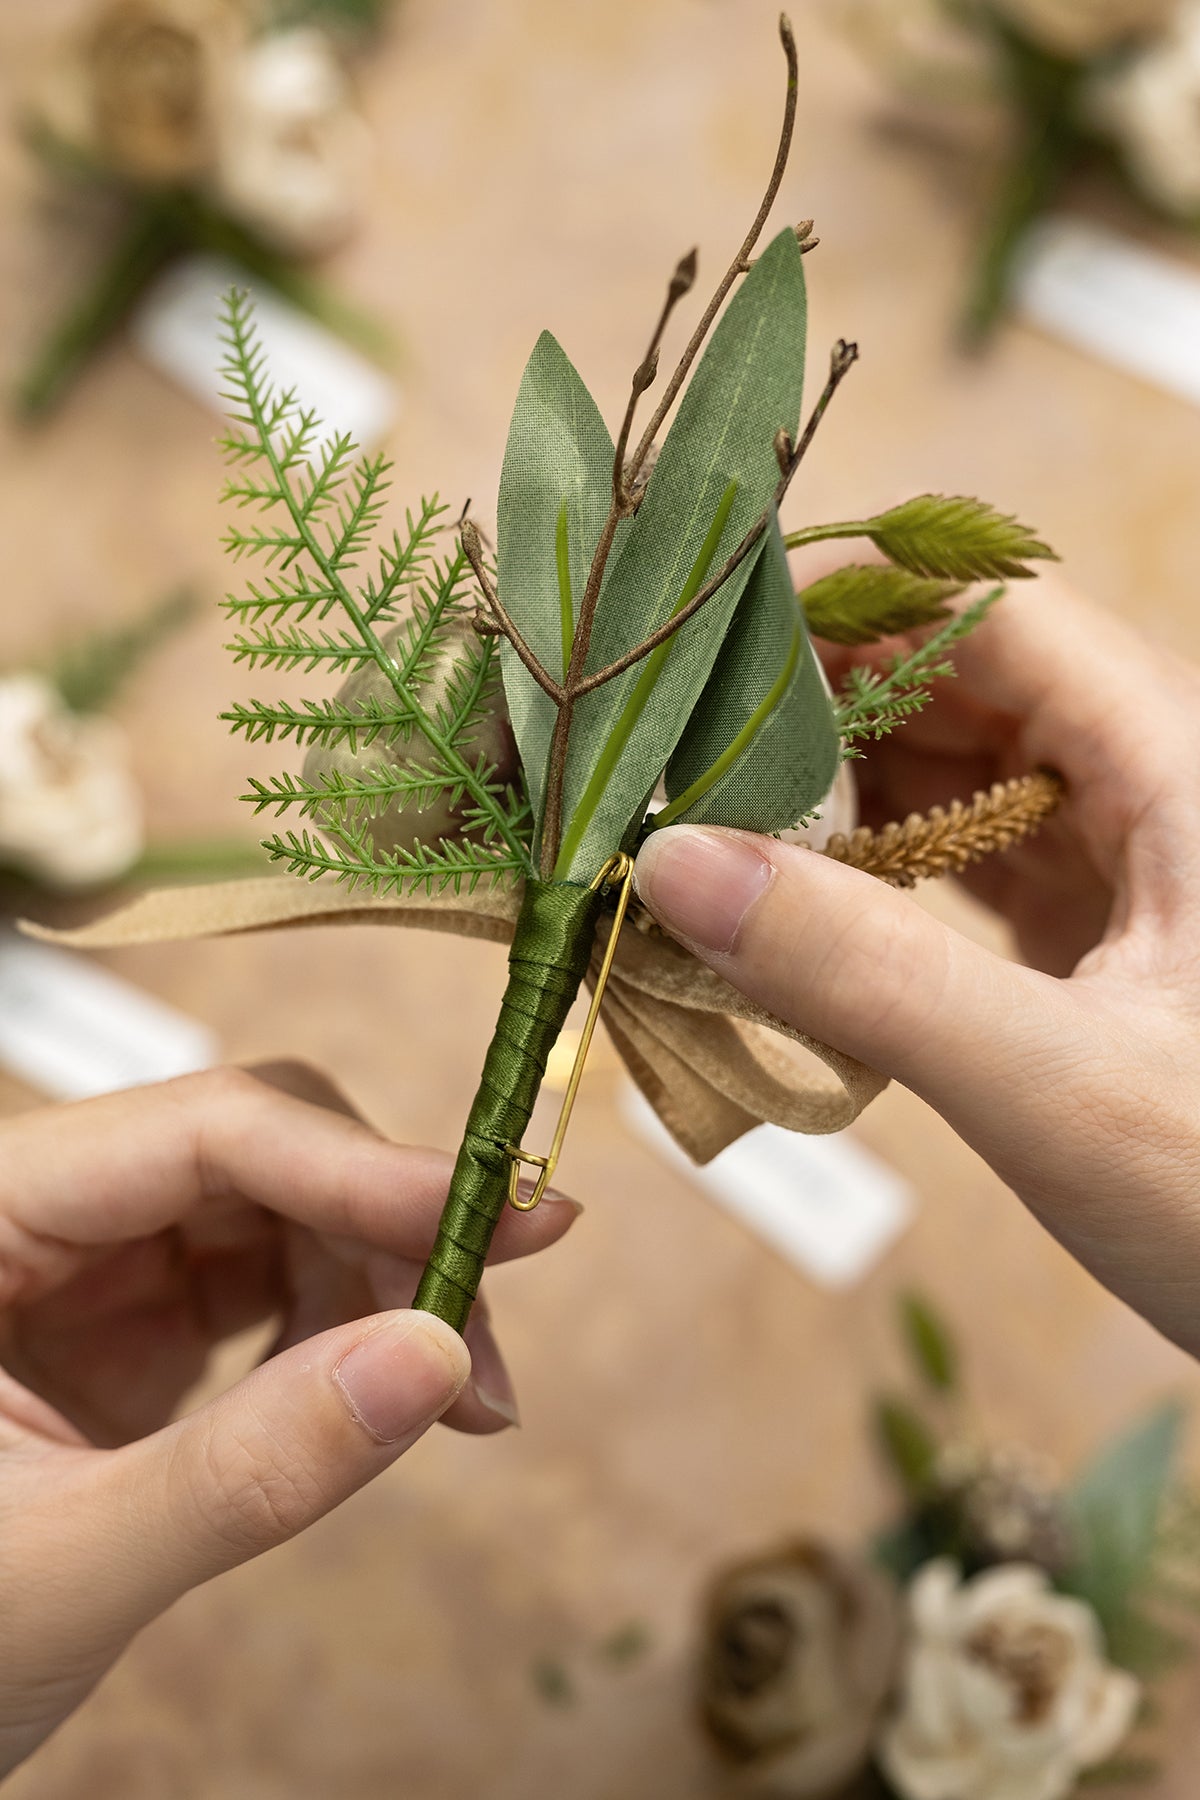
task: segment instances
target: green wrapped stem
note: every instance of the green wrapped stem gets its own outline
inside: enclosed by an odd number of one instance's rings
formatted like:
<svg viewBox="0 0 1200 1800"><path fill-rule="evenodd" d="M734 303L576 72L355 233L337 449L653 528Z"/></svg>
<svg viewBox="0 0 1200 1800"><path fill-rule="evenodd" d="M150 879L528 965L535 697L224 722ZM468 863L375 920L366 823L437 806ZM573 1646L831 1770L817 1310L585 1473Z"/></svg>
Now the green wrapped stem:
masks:
<svg viewBox="0 0 1200 1800"><path fill-rule="evenodd" d="M496 1028L467 1124L436 1239L413 1304L463 1330L479 1286L492 1236L506 1206L511 1165L509 1147L522 1145L548 1059L586 974L603 894L565 882L546 883L531 879L527 884L509 955L509 978Z"/></svg>

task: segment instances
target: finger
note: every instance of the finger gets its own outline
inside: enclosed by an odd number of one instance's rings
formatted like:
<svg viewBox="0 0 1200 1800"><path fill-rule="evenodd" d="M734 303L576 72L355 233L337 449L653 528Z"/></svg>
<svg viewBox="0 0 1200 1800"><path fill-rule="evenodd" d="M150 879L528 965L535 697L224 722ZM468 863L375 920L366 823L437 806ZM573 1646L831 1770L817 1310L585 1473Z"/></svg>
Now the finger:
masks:
<svg viewBox="0 0 1200 1800"><path fill-rule="evenodd" d="M188 1588L295 1536L393 1463L452 1403L470 1374L469 1353L456 1332L429 1314L393 1311L325 1334L276 1357L202 1410L135 1444L94 1459L87 1504L104 1557L91 1578L91 1604L128 1613L127 1624L150 1617Z"/></svg>
<svg viewBox="0 0 1200 1800"><path fill-rule="evenodd" d="M904 896L871 877L802 849L747 834L684 826L653 834L637 859L638 890L655 917L722 975L780 1018L903 1082L928 1100L977 1145L994 1131L1001 1113L1011 1134L1014 1108L1034 1103L1072 1061L1087 1066L1077 1007L1061 983L1005 961L949 930Z"/></svg>
<svg viewBox="0 0 1200 1800"><path fill-rule="evenodd" d="M245 1071L223 1068L163 1084L22 1115L4 1126L3 1172L0 1176L0 1304L13 1284L60 1281L75 1268L77 1249L132 1240L176 1224L198 1207L236 1195L316 1229L362 1240L398 1255L423 1260L432 1242L451 1174L452 1160L439 1152L392 1145L356 1119L300 1100ZM580 1209L560 1196L549 1196L532 1214L507 1213L496 1235L494 1260L523 1256L554 1243L568 1229Z"/></svg>

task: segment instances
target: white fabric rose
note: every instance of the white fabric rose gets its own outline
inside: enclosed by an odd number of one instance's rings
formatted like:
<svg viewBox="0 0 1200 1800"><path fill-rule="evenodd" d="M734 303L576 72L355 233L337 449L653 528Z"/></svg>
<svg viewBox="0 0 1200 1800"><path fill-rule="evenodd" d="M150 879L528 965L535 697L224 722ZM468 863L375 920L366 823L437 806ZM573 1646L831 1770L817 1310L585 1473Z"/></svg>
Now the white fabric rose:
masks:
<svg viewBox="0 0 1200 1800"><path fill-rule="evenodd" d="M326 36L314 28L298 28L260 38L248 47L231 71L218 136L215 183L220 198L242 221L290 253L319 254L342 242L357 222L369 151L368 130L356 107L349 80Z"/></svg>
<svg viewBox="0 0 1200 1800"><path fill-rule="evenodd" d="M58 888L88 887L119 877L134 863L144 845L140 794L126 762L123 734L111 720L81 717L68 711L49 682L32 674L0 677L0 862Z"/></svg>
<svg viewBox="0 0 1200 1800"><path fill-rule="evenodd" d="M1088 107L1093 120L1117 140L1132 176L1152 200L1172 211L1188 214L1200 211L1200 6L1192 0L1181 8L1170 31L1092 86Z"/></svg>
<svg viewBox="0 0 1200 1800"><path fill-rule="evenodd" d="M1107 1663L1097 1616L1084 1602L1054 1593L1044 1572L1030 1565L1005 1564L963 1582L958 1566L946 1558L927 1564L912 1581L908 1596L910 1639L904 1656L900 1704L882 1734L879 1755L883 1771L904 1800L1067 1800L1082 1772L1107 1761L1131 1729L1141 1690L1135 1678Z"/></svg>
<svg viewBox="0 0 1200 1800"><path fill-rule="evenodd" d="M996 9L1032 39L1062 56L1082 60L1099 56L1132 39L1149 37L1169 23L1178 0L997 0Z"/></svg>

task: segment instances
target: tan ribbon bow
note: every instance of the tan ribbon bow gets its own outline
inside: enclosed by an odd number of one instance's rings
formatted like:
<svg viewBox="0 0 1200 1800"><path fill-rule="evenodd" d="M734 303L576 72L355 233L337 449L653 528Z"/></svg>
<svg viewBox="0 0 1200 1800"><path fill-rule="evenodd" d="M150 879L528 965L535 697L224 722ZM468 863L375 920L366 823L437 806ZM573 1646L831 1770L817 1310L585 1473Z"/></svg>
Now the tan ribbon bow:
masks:
<svg viewBox="0 0 1200 1800"><path fill-rule="evenodd" d="M672 940L657 932L627 926L619 943L601 1015L633 1079L671 1134L695 1161L705 1163L754 1126L766 1121L803 1133L829 1133L848 1126L886 1085L886 1078L777 1020L747 999ZM35 937L86 950L126 947L308 925L375 924L404 926L505 943L511 938L520 902L518 887L495 887L468 893L383 897L283 875L148 892L113 914L76 930L55 931L25 923L22 928ZM593 981L606 939L607 920L602 919L590 977Z"/></svg>

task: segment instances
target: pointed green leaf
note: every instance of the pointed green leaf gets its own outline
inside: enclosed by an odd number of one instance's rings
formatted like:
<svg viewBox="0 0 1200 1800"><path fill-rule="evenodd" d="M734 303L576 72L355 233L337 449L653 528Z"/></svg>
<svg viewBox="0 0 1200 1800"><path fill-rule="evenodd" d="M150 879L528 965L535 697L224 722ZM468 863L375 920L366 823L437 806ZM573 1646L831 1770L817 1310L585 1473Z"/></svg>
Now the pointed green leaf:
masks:
<svg viewBox="0 0 1200 1800"><path fill-rule="evenodd" d="M938 1450L937 1441L925 1421L907 1402L894 1397L882 1396L877 1400L875 1408L875 1426L879 1444L907 1492L915 1499L926 1498L936 1469Z"/></svg>
<svg viewBox="0 0 1200 1800"><path fill-rule="evenodd" d="M654 821L661 826L683 820L773 833L794 825L820 803L831 786L839 759L839 739L831 700L820 674L794 593L783 543L776 522L753 571L711 675L666 771L667 806Z"/></svg>
<svg viewBox="0 0 1200 1800"><path fill-rule="evenodd" d="M770 500L779 476L773 444L780 427L796 430L802 396L806 317L802 256L789 228L758 259L721 320L688 387L624 544L615 551L601 595L588 665L589 673L604 668L673 614L691 583L693 591L733 550ZM756 559L747 557L716 597L672 639L648 694L641 664L584 698L576 710L567 765L564 817L568 821L557 871L559 877L588 878L632 834L704 688ZM612 768L598 786L593 777L608 745L625 732Z"/></svg>
<svg viewBox="0 0 1200 1800"><path fill-rule="evenodd" d="M812 634L828 642L854 647L874 643L887 636L903 633L948 617L948 602L963 591L961 583L926 579L900 567L883 565L849 565L810 584L798 596Z"/></svg>
<svg viewBox="0 0 1200 1800"><path fill-rule="evenodd" d="M914 1292L901 1297L899 1304L901 1328L917 1370L932 1387L943 1392L952 1392L958 1384L958 1350L947 1324L924 1297Z"/></svg>
<svg viewBox="0 0 1200 1800"><path fill-rule="evenodd" d="M1030 577L1030 560L1058 560L1053 550L1011 515L1004 515L989 505L971 497L931 495L917 497L864 523L863 531L887 557L918 576L963 582Z"/></svg>
<svg viewBox="0 0 1200 1800"><path fill-rule="evenodd" d="M1132 1596L1149 1575L1154 1558L1159 1527L1176 1464L1183 1421L1182 1407L1173 1402L1160 1408L1104 1449L1076 1482L1066 1497L1077 1555L1064 1586L1092 1603L1108 1631L1118 1630Z"/></svg>
<svg viewBox="0 0 1200 1800"><path fill-rule="evenodd" d="M542 665L557 679L564 671L564 603L567 580L575 615L585 586L592 554L610 508L614 447L594 400L564 352L549 332L542 332L525 368L510 427L499 492L497 585L502 601ZM556 707L529 674L508 642L502 643L501 660L506 697L535 815L541 816L548 754L556 720Z"/></svg>

